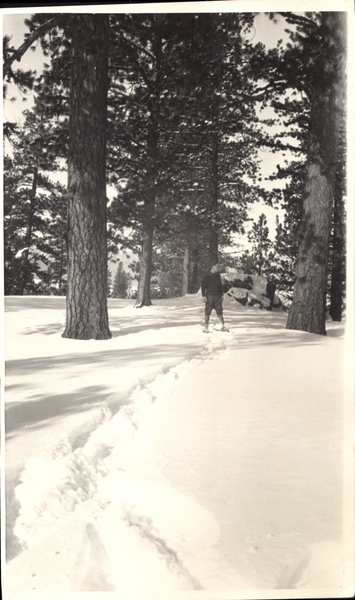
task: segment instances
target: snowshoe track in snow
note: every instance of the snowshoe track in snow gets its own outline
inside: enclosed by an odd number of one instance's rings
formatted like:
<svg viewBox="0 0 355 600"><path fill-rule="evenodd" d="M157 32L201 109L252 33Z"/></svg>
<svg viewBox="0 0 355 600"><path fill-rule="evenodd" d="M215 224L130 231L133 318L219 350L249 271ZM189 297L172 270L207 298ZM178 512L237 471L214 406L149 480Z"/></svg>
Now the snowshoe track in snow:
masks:
<svg viewBox="0 0 355 600"><path fill-rule="evenodd" d="M334 407L339 399L334 366L340 347L335 339L319 340L308 334L292 333L283 330L283 317L239 308L227 320L236 328L228 333L216 331L193 338L199 329L197 320L180 330L172 328L170 316L162 336L148 320L154 345L145 344L145 323L127 330L134 339L134 346L119 332L120 343L109 353L92 353L96 367L114 366L119 356L126 360L133 372L146 373L142 379L127 377L128 384L138 380L139 384L115 392L116 370L110 392L117 399L104 407L100 396L84 431L79 427L78 435L65 436L46 453L28 461L14 493L21 508L14 528L24 551L8 563L8 579L14 592L118 591L122 600L153 597L155 593L178 590L212 590L226 590L229 598L233 589L322 587L328 565L343 569L341 544L333 542L335 527L328 521L328 541L309 547L308 530L304 539L296 533L304 524L314 531L323 527L325 510L333 517L331 500L336 494L338 483L329 470L329 456L338 465L332 449L325 457L324 472L318 470L312 480L326 485L326 492L304 499L301 518L292 522L283 537L273 531L267 516L287 516L278 500L294 481L299 486L310 479L309 459L318 458L317 447L330 439L336 450L339 427L331 425L339 417ZM160 416L169 414L179 424L174 433L182 451L186 448L192 479L211 465L204 462L209 445L196 443L192 436L205 430L210 441L209 429L201 425L201 417L210 396L201 394L201 406L192 392L194 373L187 373L199 365L206 378L214 370L228 369L221 381L228 383L233 411L221 412L227 405L225 397L214 403L217 419L211 419L213 428L218 419L233 430L233 436L240 439L240 454L232 438L224 438L245 473L240 479L242 527L234 528L238 559L232 561L248 580L246 584L225 557L230 555L222 543L213 503L213 515L191 497L176 491L187 488L166 484L159 467L164 468L165 453L159 463L146 426L166 422ZM290 469L274 469L276 487L279 491L269 512L257 504L250 480L256 477L256 489L260 489L260 466L269 466L264 459L266 447L273 457L291 453ZM322 364L322 371L315 369L317 376L325 371L328 377L321 399L308 368L308 361L315 353ZM134 371L134 348L138 349L139 357L154 353L147 370ZM203 453L202 469L191 461L189 438ZM307 403L302 401L307 395L294 392L306 377L313 392ZM32 423L50 431L49 418L57 415L51 410ZM303 411L302 432L294 433L299 417L294 400L299 400ZM164 447L173 448L172 431L162 427ZM171 474L179 454L170 452L165 464ZM262 491L272 493L273 486L266 467ZM189 429L186 418L190 407L196 416L194 428ZM226 495L226 510L238 505L236 497ZM48 356L40 364L49 374L53 357ZM91 363L89 357L80 363L80 378ZM22 362L33 355L33 340L22 357ZM12 356L16 367L20 331ZM338 575L337 571L326 580L329 589ZM30 386L24 365L22 386ZM285 441L283 436L289 422L293 429ZM75 390L70 376L65 392ZM185 446L178 428L186 430ZM15 429L18 441L26 430ZM213 358L223 359L217 364L206 364ZM42 399L51 402L51 395L42 393ZM282 474L290 481L279 485ZM291 468L293 460L303 468ZM278 383L271 389L272 375ZM265 412L265 427L259 415ZM56 342L53 346L53 356L57 356ZM256 382L249 374L257 372ZM255 450L260 447L262 460ZM295 375L293 356L297 359ZM217 518L223 532L223 521ZM161 316L157 308L158 326ZM43 343L38 335L35 343ZM192 346L186 350L186 340ZM70 375L78 375L72 368Z"/></svg>
<svg viewBox="0 0 355 600"><path fill-rule="evenodd" d="M100 411L92 433L84 437L82 446L70 443L68 437L64 438L44 456L30 459L21 475L21 482L15 489L16 500L21 504L14 531L25 552L11 562L9 567L16 572L17 564L24 571L18 580L16 591L27 590L29 584L25 575L24 561L31 563L31 571L36 573L35 591L53 591L53 582L43 572L39 549L54 545L57 538L58 547L63 545L63 537L73 521L82 525L77 528L77 536L82 536L81 551L86 559L81 559L81 566L76 575L64 560L64 554L59 551L57 570L62 571L62 591L94 591L98 584L103 590L128 589L132 583L125 580L124 570L131 573L136 569L136 579L140 580L143 563L151 566L143 587L156 586L156 579L172 589L204 589L204 586L183 562L183 557L197 555L213 545L219 537L219 528L213 517L205 509L159 480L160 475L155 466L154 450L139 432L139 425L142 419L149 419L159 401L163 402L166 395L184 374L204 361L222 356L226 351L225 332L220 332L212 339L208 339L200 354L187 359L159 374L152 380L138 383L123 406L114 416L108 408ZM107 553L105 549L125 537L128 547L135 548L141 559L135 567L126 556L120 558L122 570L108 564L101 557L119 552L118 548ZM161 516L153 506L157 493L160 499L165 495L168 514ZM172 506L177 515L173 533L169 522ZM213 560L224 564L222 559L214 554ZM146 506L141 498L152 497ZM41 486L35 476L41 473Z"/></svg>

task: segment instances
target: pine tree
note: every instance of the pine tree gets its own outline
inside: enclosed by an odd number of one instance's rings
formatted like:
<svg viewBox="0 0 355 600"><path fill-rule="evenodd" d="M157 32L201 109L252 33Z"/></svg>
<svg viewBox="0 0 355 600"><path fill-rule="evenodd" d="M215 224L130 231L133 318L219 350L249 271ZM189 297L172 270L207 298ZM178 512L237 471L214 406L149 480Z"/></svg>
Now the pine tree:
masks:
<svg viewBox="0 0 355 600"><path fill-rule="evenodd" d="M5 294L40 293L41 287L34 281L45 280L46 294L56 278L55 274L45 275L45 267L52 268L56 258L55 245L60 245L63 238L66 219L66 194L63 186L52 181L50 176L59 166L51 141L47 136L47 124L41 107L35 103L34 109L26 112L22 127L17 127L16 135L12 135L12 157L5 155L4 166L4 235L5 257ZM62 276L65 268L63 252L62 257ZM52 218L56 222L53 228Z"/></svg>
<svg viewBox="0 0 355 600"><path fill-rule="evenodd" d="M242 30L251 22L246 15L198 15L193 25L193 33L187 47L192 65L188 79L184 84L185 94L190 100L189 110L184 112L189 136L189 142L194 144L189 151L189 163L183 172L188 185L184 187L191 198L191 182L196 197L195 202L198 213L209 230L209 239L207 243L210 264L218 261L219 247L225 243L229 234L239 231L246 217L247 202L255 200L251 186L246 184L245 176L255 181L257 170L255 150L255 131L252 123L256 121L253 102L248 101L251 87L247 49L243 45ZM214 44L209 43L213 36Z"/></svg>
<svg viewBox="0 0 355 600"><path fill-rule="evenodd" d="M269 260L269 254L271 249L272 243L269 237L269 230L267 226L267 217L262 213L259 217L257 222L253 222L252 228L248 235L249 240L252 244L251 257L256 267L258 275L263 275L269 272L270 268Z"/></svg>
<svg viewBox="0 0 355 600"><path fill-rule="evenodd" d="M327 276L329 249L332 220L332 214L339 135L344 103L344 75L346 26L346 13L333 13L322 13L318 30L322 52L315 60L313 66L316 71L310 82L311 108L305 184L304 188L301 230L296 269L296 281L293 300L286 327L325 335Z"/></svg>
<svg viewBox="0 0 355 600"><path fill-rule="evenodd" d="M250 86L245 64L241 67L241 29L247 17L232 15L160 15L158 19L144 15L127 15L125 20L118 19L118 38L128 57L117 67L109 101L113 108L109 160L112 182L116 178L118 194L110 209L110 229L118 242L133 248L145 239L141 249L141 270L137 306L150 303L149 282L153 249L173 235L178 235L191 256L197 257L196 245L189 242L189 213L195 217L195 228L210 236L203 243L213 261L218 253L218 247L230 240L230 234L241 230L246 214L247 203L257 197L244 180L245 175L256 177L256 171L252 131L253 102L245 99ZM179 221L179 234L172 223ZM216 45L210 45L211 36L216 39ZM131 228L125 242L127 226Z"/></svg>
<svg viewBox="0 0 355 600"><path fill-rule="evenodd" d="M3 70L4 74L3 89L3 97L4 105L8 102L14 101L14 98L9 98L9 92L10 84L15 84L20 91L24 95L33 89L35 77L35 72L31 70L24 71L20 68L14 69L12 65L16 51L14 47L10 45L11 39L9 36L5 35L3 39ZM4 120L3 125L3 131L4 139L10 140L17 129L16 122Z"/></svg>
<svg viewBox="0 0 355 600"><path fill-rule="evenodd" d="M270 98L277 111L288 113L291 128L283 134L285 138L289 133L299 141L298 152L305 153L304 178L302 185L302 213L299 225L299 240L296 267L294 297L287 324L288 328L308 331L325 335L326 300L328 273L328 261L332 220L336 166L339 160L338 147L341 123L345 100L346 24L346 13L334 12L319 13L279 13L294 27L290 33L291 42L284 51L278 46L270 51L265 62L265 77L269 81L258 90L261 99ZM273 149L290 149L290 143L279 141ZM304 107L303 114L297 104ZM296 152L298 147L293 147L291 151Z"/></svg>
<svg viewBox="0 0 355 600"><path fill-rule="evenodd" d="M106 216L106 123L108 76L108 15L67 15L59 14L49 20L44 15L38 15L29 20L30 33L24 43L5 63L4 76L11 76L12 63L20 58L36 39L41 38L42 46L51 50L51 41L45 38L46 32L53 31L56 47L71 48L70 121L68 168L69 221L68 226L68 269L66 326L62 336L74 339L107 339L111 337L108 324L106 293L107 279ZM61 27L64 33L58 35Z"/></svg>
<svg viewBox="0 0 355 600"><path fill-rule="evenodd" d="M180 257L181 265L189 254L189 287L193 290L198 283L198 274L207 252L213 261L231 234L242 229L248 202L258 197L258 192L244 181L245 174L253 181L257 174L254 155L255 145L260 144L260 134L255 130L254 99L251 82L253 56L249 47L241 43L241 29L251 23L252 16L233 14L161 15L112 15L108 18L96 15L58 15L53 21L44 15L32 18L27 45L51 29L51 37L42 38L43 48L50 54L52 67L38 85L47 87L48 104L53 114L70 115L69 166L69 260L66 337L109 338L106 301L105 158L107 55L110 48L110 120L109 161L110 181L117 183L118 197L110 212L110 229L119 236L124 227L130 231L128 243L134 249L141 244L141 270L137 306L150 303L149 287L154 247L165 245L170 234L185 248ZM71 88L67 61L73 50ZM178 231L172 224L177 218L181 226ZM193 238L192 223L197 233ZM112 42L108 48L108 32ZM85 88L94 94L83 93ZM93 241L93 252L88 250Z"/></svg>
<svg viewBox="0 0 355 600"><path fill-rule="evenodd" d="M115 275L114 280L112 292L112 297L117 298L127 298L130 280L129 274L124 270L122 262L120 261Z"/></svg>
<svg viewBox="0 0 355 600"><path fill-rule="evenodd" d="M169 86L172 72L170 35L167 29L168 17L163 14L151 15L127 15L119 19L117 31L120 47L119 59L121 60L123 50L126 58L123 62L123 69L117 68L115 92L121 91L120 81L125 81L125 89L131 90L121 101L121 117L118 124L115 104L113 133L111 137L111 147L114 142L111 158L111 169L119 172L124 181L124 186L120 191L116 206L111 211L112 218L123 217L123 226L127 226L127 217L135 227L137 235L134 243L140 245L140 271L136 307L150 306L150 281L152 269L153 238L157 219L157 206L164 192L167 169L162 148L162 133L167 115L163 93L169 92ZM114 95L112 102L116 102Z"/></svg>
<svg viewBox="0 0 355 600"><path fill-rule="evenodd" d="M285 292L289 300L292 300L292 293L295 280L295 271L298 248L298 243L301 223L302 205L302 194L305 171L305 163L302 157L290 162L285 161L287 165L282 169L278 166L277 174L270 179L285 179L286 182L283 189L276 189L280 197L277 202L277 206L285 213L281 221L278 215L276 217L276 233L272 251L274 256L272 267L273 272L272 277L273 281L277 284L278 289Z"/></svg>
<svg viewBox="0 0 355 600"><path fill-rule="evenodd" d="M111 335L108 322L107 301L107 253L106 230L106 150L108 70L108 15L92 15L72 15L70 28L73 51L71 66L69 153L68 160L68 187L69 209L68 238L68 278L66 324L63 337L77 339L109 339Z"/></svg>

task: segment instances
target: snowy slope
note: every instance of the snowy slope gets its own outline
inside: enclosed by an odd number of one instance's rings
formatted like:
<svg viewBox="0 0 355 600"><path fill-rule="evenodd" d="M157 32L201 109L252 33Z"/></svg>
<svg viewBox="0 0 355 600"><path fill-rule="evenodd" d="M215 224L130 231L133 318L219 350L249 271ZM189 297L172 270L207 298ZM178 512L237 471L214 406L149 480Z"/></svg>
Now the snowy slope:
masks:
<svg viewBox="0 0 355 600"><path fill-rule="evenodd" d="M242 306L225 299L225 317L231 333L202 334L202 300L199 294L169 301L157 301L153 307L138 310L125 300L109 300L112 340L96 342L62 340L65 312L64 299L51 297L6 298L6 420L7 552L6 589L9 597L30 591L59 593L105 591L115 592L115 598L242 598L253 590L254 597L265 597L263 590L281 590L298 590L306 597L332 597L352 585L351 545L344 543L351 525L343 505L344 451L344 339L342 326L330 323L327 338L285 330L286 315Z"/></svg>

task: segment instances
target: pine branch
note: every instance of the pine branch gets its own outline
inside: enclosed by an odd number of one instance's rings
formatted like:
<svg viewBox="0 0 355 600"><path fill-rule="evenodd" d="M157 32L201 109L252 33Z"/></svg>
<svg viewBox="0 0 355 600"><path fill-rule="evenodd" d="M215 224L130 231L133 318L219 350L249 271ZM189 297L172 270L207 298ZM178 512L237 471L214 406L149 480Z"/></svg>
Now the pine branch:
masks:
<svg viewBox="0 0 355 600"><path fill-rule="evenodd" d="M146 55L154 61L155 61L155 56L145 48L142 46L136 43L131 39L127 39L123 34L120 41L125 40L123 41L127 43L125 44L132 46L139 51L146 54Z"/></svg>
<svg viewBox="0 0 355 600"><path fill-rule="evenodd" d="M12 56L7 58L4 63L4 75L11 75L11 67L14 61L20 62L22 57L31 45L38 39L47 32L58 24L59 20L60 14L55 17L51 19L37 28L27 39L12 55Z"/></svg>
<svg viewBox="0 0 355 600"><path fill-rule="evenodd" d="M309 18L302 15L297 14L288 12L281 12L277 13L284 17L287 22L290 23L298 25L304 27L309 27L315 31L319 31L319 27L316 22Z"/></svg>

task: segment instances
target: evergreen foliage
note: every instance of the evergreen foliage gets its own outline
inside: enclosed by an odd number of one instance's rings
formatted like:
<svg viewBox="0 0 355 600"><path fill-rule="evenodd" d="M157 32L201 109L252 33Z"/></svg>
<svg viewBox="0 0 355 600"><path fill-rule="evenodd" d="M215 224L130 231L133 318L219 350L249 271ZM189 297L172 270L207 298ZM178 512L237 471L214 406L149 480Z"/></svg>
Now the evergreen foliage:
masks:
<svg viewBox="0 0 355 600"><path fill-rule="evenodd" d="M63 293L64 279L66 271L66 190L61 184L52 180L51 175L60 169L51 139L47 137L48 124L43 117L43 113L36 107L31 111L27 111L23 127L17 129L16 135L12 139L12 156L5 155L4 162L4 260L5 294L52 293Z"/></svg>
<svg viewBox="0 0 355 600"><path fill-rule="evenodd" d="M256 275L264 276L270 273L270 252L272 244L271 240L269 238L269 230L267 226L267 217L262 213L259 217L258 221L253 223L252 228L248 235L248 238L252 245L251 257L256 269Z"/></svg>
<svg viewBox="0 0 355 600"><path fill-rule="evenodd" d="M248 202L255 200L256 194L244 178L255 179L257 170L255 143L257 136L254 105L247 97L251 84L241 59L242 49L241 30L248 18L232 15L127 15L119 20L119 41L129 57L118 66L113 63L115 84L111 88L109 107L114 107L110 114L113 121L110 145L115 142L109 158L112 182L116 184L118 193L109 210L110 231L118 242L139 251L141 245L141 261L147 268L140 273L140 286L144 287L147 277L152 271L152 246L178 235L183 246L188 244L192 221L207 237L204 242L209 254L209 260L215 260L219 245L227 243L232 233L241 232ZM149 304L150 297L138 297L138 305ZM212 34L217 44L209 44ZM196 254L193 244L189 251ZM125 240L128 225L129 236Z"/></svg>
<svg viewBox="0 0 355 600"><path fill-rule="evenodd" d="M5 293L65 293L68 243L72 264L69 270L69 289L80 275L72 270L81 264L80 273L86 273L85 288L98 295L99 325L84 336L110 337L104 314L107 283L106 249L116 254L122 247L139 256L137 306L150 305L152 297L169 297L198 291L202 274L212 263L224 259L223 250L235 243L235 237L243 234L250 203L262 200L284 210L284 220L277 223L276 241L270 243L265 214L254 224L249 239L253 244L238 260L245 272L266 275L290 296L301 264L298 249L305 232L305 181L309 181L310 136L317 129L320 131L319 99L334 90L335 72L344 67L344 49L338 41L341 28L336 12L333 21L325 13L280 13L290 26L290 42L284 48L280 42L267 53L261 44L247 42L255 15L253 13L143 14L106 14L104 21L98 15L35 14L27 22L29 32L18 51L10 45L10 38L4 37L4 93L7 94L6 83L15 82L21 89L34 89L35 108L28 112L21 130L12 123L4 124L5 136L12 141L14 151L4 157ZM345 144L337 124L333 132L339 142L329 233L322 246L329 248L328 285L332 318L340 319L345 285ZM22 54L36 42L49 60L43 71L37 75L13 67ZM272 178L275 187L269 192L261 184L258 155L260 148L280 155L281 164ZM82 258L95 238L97 267L84 269ZM115 278L113 295L126 293L126 275L121 264ZM50 173L64 169L69 171L69 188L67 193ZM79 325L67 327L68 336L78 337ZM107 183L114 195L105 207L105 189ZM271 109L273 118L261 119L260 109ZM94 214L86 213L87 198L92 198ZM87 292L74 301L80 309ZM100 112L95 108L101 84ZM340 29L333 33L330 22L338 23ZM65 212L69 214L69 239ZM97 86L95 94L83 94ZM91 152L99 152L97 161Z"/></svg>
<svg viewBox="0 0 355 600"><path fill-rule="evenodd" d="M124 270L121 260L118 265L114 279L112 291L112 297L117 298L127 298L128 296L129 287L131 279L130 275Z"/></svg>

